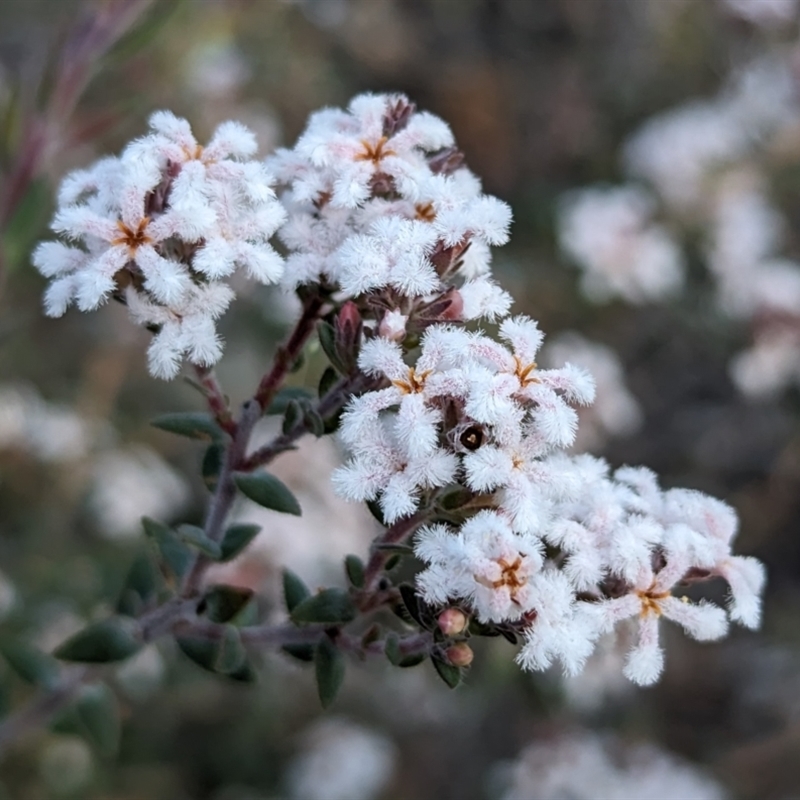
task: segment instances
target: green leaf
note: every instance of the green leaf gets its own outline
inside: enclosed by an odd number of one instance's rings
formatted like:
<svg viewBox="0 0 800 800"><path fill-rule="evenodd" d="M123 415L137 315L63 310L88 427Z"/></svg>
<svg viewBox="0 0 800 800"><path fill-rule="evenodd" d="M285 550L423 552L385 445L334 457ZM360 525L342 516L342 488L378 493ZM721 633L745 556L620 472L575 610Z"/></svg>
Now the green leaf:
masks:
<svg viewBox="0 0 800 800"><path fill-rule="evenodd" d="M211 414L204 412L177 412L160 415L151 421L151 425L165 431L190 438L215 442L223 439L224 433L218 425Z"/></svg>
<svg viewBox="0 0 800 800"><path fill-rule="evenodd" d="M257 679L255 672L246 660L246 654L241 646L238 630L232 626L226 626L231 629L226 631L222 639L218 641L190 635L176 636L176 643L183 654L201 668L212 673L221 674L230 679L241 682L253 682ZM232 668L230 672L224 670Z"/></svg>
<svg viewBox="0 0 800 800"><path fill-rule="evenodd" d="M289 434L303 419L304 414L303 409L300 404L296 399L291 399L287 405L282 424L282 434Z"/></svg>
<svg viewBox="0 0 800 800"><path fill-rule="evenodd" d="M432 658L432 662L440 678L452 689L456 688L461 682L463 675L461 668L454 666L436 658Z"/></svg>
<svg viewBox="0 0 800 800"><path fill-rule="evenodd" d="M316 409L310 405L304 406L304 422L306 429L310 431L316 438L322 437L326 432L326 424Z"/></svg>
<svg viewBox="0 0 800 800"><path fill-rule="evenodd" d="M240 631L234 626L226 624L221 642L219 644L214 667L217 672L228 675L235 674L244 666L247 655L241 639Z"/></svg>
<svg viewBox="0 0 800 800"><path fill-rule="evenodd" d="M234 473L234 481L241 492L247 497L263 507L283 513L287 513L300 516L302 512L299 503L292 493L277 477L266 472L260 472L256 474L240 473Z"/></svg>
<svg viewBox="0 0 800 800"><path fill-rule="evenodd" d="M184 575L192 560L192 554L186 546L169 527L148 517L143 517L142 522L145 533L156 549L159 559L159 566L167 579L178 580Z"/></svg>
<svg viewBox="0 0 800 800"><path fill-rule="evenodd" d="M346 368L341 361L335 345L335 328L329 323L323 320L317 323L317 331L321 347L325 353L334 369L344 376L347 372Z"/></svg>
<svg viewBox="0 0 800 800"><path fill-rule="evenodd" d="M285 413L289 403L293 400L313 400L313 394L307 389L300 387L286 387L277 392L265 413L268 415L281 415Z"/></svg>
<svg viewBox="0 0 800 800"><path fill-rule="evenodd" d="M215 542L206 536L205 531L201 527L186 524L178 525L177 534L181 541L196 548L209 557L215 560L219 560L221 556L221 547L219 543Z"/></svg>
<svg viewBox="0 0 800 800"><path fill-rule="evenodd" d="M52 688L58 682L59 668L57 661L37 648L22 641L5 642L0 648L0 652L11 669L26 682L46 688Z"/></svg>
<svg viewBox="0 0 800 800"><path fill-rule="evenodd" d="M404 583L399 588L402 599L409 616L422 628L428 627L429 621L425 620L422 613L423 607L412 585Z"/></svg>
<svg viewBox="0 0 800 800"><path fill-rule="evenodd" d="M327 367L321 377L318 386L318 395L320 399L327 395L330 390L337 384L339 377L335 369L331 367Z"/></svg>
<svg viewBox="0 0 800 800"><path fill-rule="evenodd" d="M283 569L283 590L286 607L291 615L295 608L310 596L310 591L300 577L288 569Z"/></svg>
<svg viewBox="0 0 800 800"><path fill-rule="evenodd" d="M215 443L210 445L205 451L201 467L201 473L203 481L207 489L213 493L216 489L219 476L224 462L225 454L225 445Z"/></svg>
<svg viewBox="0 0 800 800"><path fill-rule="evenodd" d="M138 651L142 646L142 642L138 635L138 625L125 617L113 617L106 620L91 624L71 637L56 649L54 653L55 657L62 660L89 663L103 663L121 661L126 659Z"/></svg>
<svg viewBox="0 0 800 800"><path fill-rule="evenodd" d="M297 605L291 612L291 619L297 623L344 623L352 621L356 615L356 608L349 594L341 589L329 588L307 598Z"/></svg>
<svg viewBox="0 0 800 800"><path fill-rule="evenodd" d="M101 682L83 687L76 703L76 713L82 732L92 746L101 756L108 757L114 756L118 751L121 733L121 721L117 699L108 686Z"/></svg>
<svg viewBox="0 0 800 800"><path fill-rule="evenodd" d="M327 709L334 700L342 684L345 673L345 662L342 654L331 639L325 634L320 640L315 650L314 658L315 670L318 692L322 706Z"/></svg>
<svg viewBox="0 0 800 800"><path fill-rule="evenodd" d="M179 648L189 659L202 668L211 672L215 672L215 668L218 651L218 642L209 639L187 635L188 636L176 636L175 640Z"/></svg>
<svg viewBox="0 0 800 800"><path fill-rule="evenodd" d="M303 662L310 662L314 660L315 648L312 644L287 644L282 646L282 650L291 656Z"/></svg>
<svg viewBox="0 0 800 800"><path fill-rule="evenodd" d="M376 519L382 526L387 527L383 513L381 508L378 502L373 500L366 503L367 507L374 519Z"/></svg>
<svg viewBox="0 0 800 800"><path fill-rule="evenodd" d="M214 585L206 592L198 607L198 613L204 614L212 621L218 623L226 623L232 620L247 604L253 596L253 590L240 587L225 585Z"/></svg>
<svg viewBox="0 0 800 800"><path fill-rule="evenodd" d="M365 581L365 569L362 561L357 555L346 555L345 562L345 570L350 583L356 588L363 588Z"/></svg>
<svg viewBox="0 0 800 800"><path fill-rule="evenodd" d="M438 506L445 511L452 511L460 508L467 504L474 496L474 492L458 484L454 484L444 488L440 494L437 501Z"/></svg>
<svg viewBox="0 0 800 800"><path fill-rule="evenodd" d="M236 524L229 527L226 531L221 544L221 552L220 561L225 562L230 561L240 554L250 543L257 535L261 530L260 526L252 524Z"/></svg>
<svg viewBox="0 0 800 800"><path fill-rule="evenodd" d="M150 557L145 552L140 552L132 562L122 588L116 607L118 613L134 617L140 615L148 603L157 595L159 577Z"/></svg>

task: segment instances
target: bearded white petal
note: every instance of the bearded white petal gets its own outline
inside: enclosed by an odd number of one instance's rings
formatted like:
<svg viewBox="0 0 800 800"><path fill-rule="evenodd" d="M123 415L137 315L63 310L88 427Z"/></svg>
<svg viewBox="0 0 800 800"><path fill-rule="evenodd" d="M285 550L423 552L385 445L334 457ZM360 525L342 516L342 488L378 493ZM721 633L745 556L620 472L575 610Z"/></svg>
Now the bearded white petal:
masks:
<svg viewBox="0 0 800 800"><path fill-rule="evenodd" d="M623 672L626 677L633 682L643 686L650 685L656 682L663 670L664 659L663 650L659 643L658 628L658 618L653 614L648 614L639 621L638 632L638 641L628 654Z"/></svg>

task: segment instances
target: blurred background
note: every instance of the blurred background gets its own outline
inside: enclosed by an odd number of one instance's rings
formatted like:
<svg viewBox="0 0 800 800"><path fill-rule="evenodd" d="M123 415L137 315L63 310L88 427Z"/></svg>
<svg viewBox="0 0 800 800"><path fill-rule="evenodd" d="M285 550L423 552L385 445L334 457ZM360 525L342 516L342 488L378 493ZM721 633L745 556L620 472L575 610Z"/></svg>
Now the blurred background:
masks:
<svg viewBox="0 0 800 800"><path fill-rule="evenodd" d="M494 256L497 278L548 334L545 361L583 363L598 377L598 404L584 415L578 446L610 460L653 467L665 485L698 488L728 500L742 516L738 551L764 559L770 572L763 629L704 645L666 629L667 668L655 689L635 689L621 677L621 653L608 641L579 679L521 673L506 642L482 639L466 685L451 693L427 663L405 671L378 664L353 665L333 711L321 713L311 671L283 656L266 657L256 687L231 686L203 673L165 644L147 648L113 677L124 709L119 753L106 755L72 732L42 731L17 744L0 768L1 791L14 800L278 800L650 798L800 798L800 232L800 5L794 0L129 0L113 3L42 0L2 0L0 23L0 640L19 636L46 651L113 606L129 566L143 548L139 517L200 521L207 493L199 476L202 448L149 427L147 420L164 411L202 408L201 398L185 381L157 382L145 372L147 333L132 326L121 306L49 321L40 313L44 281L29 264L30 249L46 232L60 177L142 134L151 111L166 107L188 118L202 141L219 122L235 117L256 131L262 154L294 141L310 112L365 91L400 91L450 123L472 170L515 211L512 241ZM320 439L283 458L276 470L300 496L305 517L282 519L243 505L238 514L264 523L266 532L224 578L259 588L264 614L280 614L279 571L287 565L313 585L342 582L341 556L365 551L374 532L370 516L333 498L326 479L340 457L334 443ZM235 309L222 320L227 352L217 372L236 403L253 390L294 310L278 291L239 286ZM33 692L7 664L0 664L0 705L4 714ZM321 364L313 356L292 381L315 387Z"/></svg>

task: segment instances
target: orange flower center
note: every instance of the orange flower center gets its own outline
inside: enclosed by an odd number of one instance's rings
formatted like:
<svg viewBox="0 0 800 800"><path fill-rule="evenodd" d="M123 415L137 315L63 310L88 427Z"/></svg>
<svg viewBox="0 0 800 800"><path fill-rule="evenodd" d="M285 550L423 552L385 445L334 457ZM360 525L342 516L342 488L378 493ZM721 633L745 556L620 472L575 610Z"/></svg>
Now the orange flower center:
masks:
<svg viewBox="0 0 800 800"><path fill-rule="evenodd" d="M362 140L363 151L355 156L355 161L371 161L376 168L382 159L389 156L396 155L395 151L386 147L388 140L387 136L382 136L374 146L366 140Z"/></svg>
<svg viewBox="0 0 800 800"><path fill-rule="evenodd" d="M406 380L393 380L391 384L400 389L403 394L412 394L421 392L423 390L427 377L431 374L432 370L426 370L418 376L412 366L408 371L408 376Z"/></svg>
<svg viewBox="0 0 800 800"><path fill-rule="evenodd" d="M433 222L436 217L436 213L432 203L428 202L424 204L416 204L415 208L416 212L416 219L422 221L429 222Z"/></svg>
<svg viewBox="0 0 800 800"><path fill-rule="evenodd" d="M537 369L537 364L535 361L525 366L518 356L514 356L515 368L515 372L514 373L518 378L522 387L525 387L533 383L538 383L539 379L531 374Z"/></svg>
<svg viewBox="0 0 800 800"><path fill-rule="evenodd" d="M143 217L135 228L129 227L119 219L116 224L121 234L110 242L112 245L121 246L127 246L132 256L140 246L152 243L152 238L147 235L146 231L150 221L149 217Z"/></svg>
<svg viewBox="0 0 800 800"><path fill-rule="evenodd" d="M671 596L671 592L654 592L652 586L647 591L640 590L635 593L640 599L642 605L640 613L640 616L644 617L651 613L658 617L662 615L661 601Z"/></svg>
<svg viewBox="0 0 800 800"><path fill-rule="evenodd" d="M487 588L495 590L499 589L503 587L508 587L511 596L512 602L517 603L516 595L527 583L527 576L520 575L523 559L519 554L511 563L503 557L496 562L501 569L501 574L499 579L492 581L482 576L474 576L476 581Z"/></svg>

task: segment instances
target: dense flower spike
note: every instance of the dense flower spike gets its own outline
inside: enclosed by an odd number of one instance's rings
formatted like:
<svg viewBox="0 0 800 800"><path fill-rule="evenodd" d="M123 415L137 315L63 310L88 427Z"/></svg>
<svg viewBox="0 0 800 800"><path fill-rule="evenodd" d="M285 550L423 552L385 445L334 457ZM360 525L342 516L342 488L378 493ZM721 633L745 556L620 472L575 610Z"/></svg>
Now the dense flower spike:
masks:
<svg viewBox="0 0 800 800"><path fill-rule="evenodd" d="M73 301L84 312L96 308L111 297L127 303L135 320L157 331L149 352L150 370L158 377L169 378L177 374L183 356L196 365L210 366L220 358L223 347L213 324L233 300L233 292L222 280L242 266L255 281L274 284L283 274L283 261L267 242L286 217L270 186L270 177L261 164L251 159L257 147L251 133L235 121L221 124L205 148L196 141L187 122L167 112L157 112L150 118L151 133L129 145L121 156L103 159L88 169L72 173L63 182L52 227L65 241L41 243L32 257L41 274L53 279L44 299L50 316L61 316Z"/></svg>

